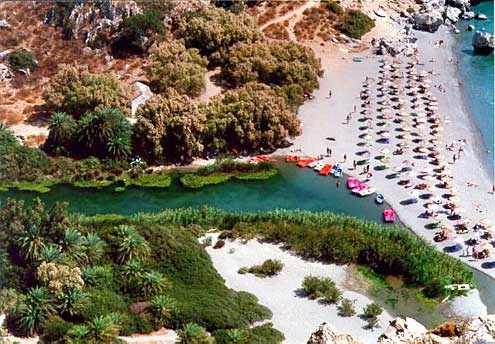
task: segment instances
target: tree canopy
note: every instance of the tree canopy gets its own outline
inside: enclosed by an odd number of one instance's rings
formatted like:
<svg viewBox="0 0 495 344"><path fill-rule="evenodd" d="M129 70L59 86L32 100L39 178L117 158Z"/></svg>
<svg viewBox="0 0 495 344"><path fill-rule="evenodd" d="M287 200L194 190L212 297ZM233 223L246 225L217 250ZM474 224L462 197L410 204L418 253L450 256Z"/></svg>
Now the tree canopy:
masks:
<svg viewBox="0 0 495 344"><path fill-rule="evenodd" d="M194 48L187 49L182 41L175 41L160 44L151 51L148 64L146 68L146 75L150 81L155 91L162 92L169 88L175 89L178 93L193 96L198 96L205 90L205 77L207 60L200 55L198 50Z"/></svg>
<svg viewBox="0 0 495 344"><path fill-rule="evenodd" d="M87 67L76 65L75 66L63 64L59 68L58 72L52 77L43 96L49 109L66 113L77 119L87 112L102 108L113 108L121 110L125 114L130 113L130 87L116 78L115 76L108 74L94 74L89 72Z"/></svg>

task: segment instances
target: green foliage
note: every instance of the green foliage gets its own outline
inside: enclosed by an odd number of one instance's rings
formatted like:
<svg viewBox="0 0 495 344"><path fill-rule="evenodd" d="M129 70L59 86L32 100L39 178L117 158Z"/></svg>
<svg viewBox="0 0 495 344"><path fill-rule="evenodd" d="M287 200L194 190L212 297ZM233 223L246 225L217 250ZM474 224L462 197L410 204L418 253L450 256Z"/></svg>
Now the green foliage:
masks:
<svg viewBox="0 0 495 344"><path fill-rule="evenodd" d="M53 300L46 288L42 287L35 287L28 290L24 299L19 304L13 315L17 320L18 329L22 331L25 335L32 335L36 333L40 330L41 326L55 311L53 305Z"/></svg>
<svg viewBox="0 0 495 344"><path fill-rule="evenodd" d="M247 1L245 0L213 0L212 2L215 6L224 8L225 9L231 12L236 14L240 14L243 11Z"/></svg>
<svg viewBox="0 0 495 344"><path fill-rule="evenodd" d="M64 112L72 116L77 119L87 112L103 108L110 108L117 109L128 115L130 111L130 87L119 80L115 76L107 74L93 74L89 72L87 67L67 65L59 65L57 73L51 78L43 97L49 109L55 111Z"/></svg>
<svg viewBox="0 0 495 344"><path fill-rule="evenodd" d="M13 51L9 55L9 61L10 67L15 71L19 71L20 69L33 71L37 67L36 57L34 52L22 49L18 49Z"/></svg>
<svg viewBox="0 0 495 344"><path fill-rule="evenodd" d="M371 303L366 306L363 311L363 317L367 322L367 327L369 328L373 328L377 326L378 322L378 317L383 311L383 309L379 304L375 303Z"/></svg>
<svg viewBox="0 0 495 344"><path fill-rule="evenodd" d="M343 317L350 317L356 314L355 306L353 301L349 299L344 298L341 300L341 304L338 307L338 314Z"/></svg>
<svg viewBox="0 0 495 344"><path fill-rule="evenodd" d="M2 122L0 122L0 146L10 146L14 145L14 146L18 144L18 142L14 134L9 127Z"/></svg>
<svg viewBox="0 0 495 344"><path fill-rule="evenodd" d="M183 186L187 188L193 189L197 189L209 185L214 185L224 183L228 181L232 178L232 175L223 173L215 173L205 176L198 175L193 173L189 173L181 176L180 181Z"/></svg>
<svg viewBox="0 0 495 344"><path fill-rule="evenodd" d="M171 161L179 160L182 161L191 161L193 157L198 156L202 151L201 136L204 129L204 124L206 120L204 114L199 110L197 105L184 95L180 95L171 88L165 94L152 97L142 106L138 110L136 114L137 122L134 126L134 144L138 153L150 160L155 160L165 159Z"/></svg>
<svg viewBox="0 0 495 344"><path fill-rule="evenodd" d="M205 89L205 77L207 60L200 55L198 49L186 49L182 41L175 41L160 44L151 51L148 64L146 68L146 75L156 92L163 92L168 88L172 88L180 94L185 94L191 96L199 96Z"/></svg>
<svg viewBox="0 0 495 344"><path fill-rule="evenodd" d="M44 149L51 154L56 155L68 155L74 142L76 130L76 122L73 117L63 112L54 112L50 118L49 123L49 134L47 140L44 145Z"/></svg>
<svg viewBox="0 0 495 344"><path fill-rule="evenodd" d="M118 240L117 255L119 263L124 263L131 260L138 259L144 259L148 257L150 253L150 248L148 242L144 238L133 226L121 225L118 228Z"/></svg>
<svg viewBox="0 0 495 344"><path fill-rule="evenodd" d="M318 87L318 77L322 74L320 61L316 58L312 49L296 42L283 42L259 41L253 44L251 43L239 43L233 46L229 52L227 60L222 70L222 74L228 82L235 86L239 86L249 82L257 81L272 86L286 87L281 89L285 94L291 105L298 106L295 100L303 98L304 94L310 94L314 89ZM300 94L293 94L296 90L287 86L295 86Z"/></svg>
<svg viewBox="0 0 495 344"><path fill-rule="evenodd" d="M187 47L198 48L202 55L206 56L211 63L216 65L223 64L230 48L237 42L253 43L261 39L261 34L257 31L255 20L247 14L235 14L220 8L209 7L208 9L184 16L178 26L177 32L178 36L184 39Z"/></svg>
<svg viewBox="0 0 495 344"><path fill-rule="evenodd" d="M365 14L358 10L349 10L343 17L337 28L342 32L348 36L352 38L359 39L366 33L370 31L375 25L374 21L369 17Z"/></svg>
<svg viewBox="0 0 495 344"><path fill-rule="evenodd" d="M77 325L67 332L67 342L70 344L95 343L107 344L122 343L117 337L120 331L120 326L114 323L110 317L106 316L97 316L89 321L84 325Z"/></svg>
<svg viewBox="0 0 495 344"><path fill-rule="evenodd" d="M249 333L249 338L247 344L277 344L282 343L285 339L283 333L278 330L274 328L272 323L265 323L265 324L258 326L250 328Z"/></svg>
<svg viewBox="0 0 495 344"><path fill-rule="evenodd" d="M212 344L215 342L213 337L210 337L206 329L195 323L188 323L181 329L177 331L178 337L179 337L177 343L180 344Z"/></svg>
<svg viewBox="0 0 495 344"><path fill-rule="evenodd" d="M336 303L341 297L341 293L336 286L334 281L327 277L323 277L313 276L310 275L305 277L302 284L301 289L308 298L312 299L323 298L324 301L328 303Z"/></svg>
<svg viewBox="0 0 495 344"><path fill-rule="evenodd" d="M250 267L244 267L239 270L239 273L250 273L262 278L267 277L271 277L277 275L281 272L283 268L283 264L280 260L276 260L268 259L263 262L262 264L258 265L254 265Z"/></svg>
<svg viewBox="0 0 495 344"><path fill-rule="evenodd" d="M20 145L17 142L13 144L0 144L0 182L4 184L15 184L19 182L30 182L39 181L47 171L50 165L50 161L46 154L41 150Z"/></svg>
<svg viewBox="0 0 495 344"><path fill-rule="evenodd" d="M325 3L327 8L334 13L339 15L344 14L345 11L340 4L332 0L327 0L322 2Z"/></svg>
<svg viewBox="0 0 495 344"><path fill-rule="evenodd" d="M137 178L132 178L129 176L125 181L125 186L133 185L141 187L146 187L165 188L170 186L172 182L172 175L169 173L162 171L163 172L142 173L137 176Z"/></svg>
<svg viewBox="0 0 495 344"><path fill-rule="evenodd" d="M300 133L299 121L296 115L288 109L285 99L277 95L275 91L263 84L249 83L241 88L227 92L222 96L218 96L211 99L206 108L207 125L204 145L207 147L208 151L227 152L233 149L240 151L253 152L261 150L269 151L284 144L288 136L294 136Z"/></svg>
<svg viewBox="0 0 495 344"><path fill-rule="evenodd" d="M145 44L145 37L151 37L157 33L163 33L163 21L159 10L152 8L148 8L143 11L143 13L124 18L121 24L121 30L116 40L112 43L111 47L114 54L120 56L125 55L129 53L133 54L137 54L145 52L150 43Z"/></svg>
<svg viewBox="0 0 495 344"><path fill-rule="evenodd" d="M156 323L161 327L165 326L166 328L169 324L176 311L177 313L177 306L175 300L167 296L163 295L157 295L151 299L150 303L149 310L154 322Z"/></svg>

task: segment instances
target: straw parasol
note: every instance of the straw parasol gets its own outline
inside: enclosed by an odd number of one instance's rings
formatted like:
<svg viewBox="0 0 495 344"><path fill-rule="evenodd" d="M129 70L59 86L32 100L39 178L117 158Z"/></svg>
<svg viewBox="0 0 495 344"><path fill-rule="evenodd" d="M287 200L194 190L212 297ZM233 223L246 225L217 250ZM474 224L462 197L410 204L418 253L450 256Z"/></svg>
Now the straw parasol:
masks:
<svg viewBox="0 0 495 344"><path fill-rule="evenodd" d="M402 168L398 166L394 166L393 168L392 166L392 171L397 172L401 172L402 170Z"/></svg>
<svg viewBox="0 0 495 344"><path fill-rule="evenodd" d="M413 177L417 175L416 174L414 171L409 171L405 173L404 174L409 177Z"/></svg>
<svg viewBox="0 0 495 344"><path fill-rule="evenodd" d="M493 245L487 242L485 242L481 244L480 247L481 250L491 250L495 247L491 246Z"/></svg>
<svg viewBox="0 0 495 344"><path fill-rule="evenodd" d="M429 200L434 201L434 202L440 200L440 197L439 196L435 194L431 194L429 197Z"/></svg>
<svg viewBox="0 0 495 344"><path fill-rule="evenodd" d="M422 153L424 153L428 152L428 149L425 147L419 147L417 150Z"/></svg>
<svg viewBox="0 0 495 344"><path fill-rule="evenodd" d="M489 219L487 218L485 218L479 221L479 223L485 227L489 227L492 226L492 221Z"/></svg>
<svg viewBox="0 0 495 344"><path fill-rule="evenodd" d="M379 153L384 154L389 154L390 152L391 151L387 148L384 148L380 149Z"/></svg>
<svg viewBox="0 0 495 344"><path fill-rule="evenodd" d="M462 237L458 236L457 236L453 238L452 241L457 244L462 244L464 240L463 239Z"/></svg>
<svg viewBox="0 0 495 344"><path fill-rule="evenodd" d="M430 186L427 186L426 190L430 192L431 192L435 191L435 187L432 185L428 185Z"/></svg>
<svg viewBox="0 0 495 344"><path fill-rule="evenodd" d="M424 168L421 170L421 173L429 173L433 172L433 168L428 166Z"/></svg>

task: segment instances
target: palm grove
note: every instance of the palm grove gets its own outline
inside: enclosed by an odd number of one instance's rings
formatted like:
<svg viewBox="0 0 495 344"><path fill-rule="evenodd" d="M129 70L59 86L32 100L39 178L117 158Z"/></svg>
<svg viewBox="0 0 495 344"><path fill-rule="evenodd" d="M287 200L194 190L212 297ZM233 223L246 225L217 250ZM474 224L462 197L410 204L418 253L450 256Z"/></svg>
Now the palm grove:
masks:
<svg viewBox="0 0 495 344"><path fill-rule="evenodd" d="M155 37L155 44L148 50L149 56L145 71L151 87L157 94L137 110L137 123L132 127L126 119L130 108L130 91L128 86L112 75L91 74L86 67L62 65L57 73L50 81L44 95L47 106L53 113L50 119L49 136L44 146L46 153L55 156L65 156L79 159L90 157L121 160L139 156L152 163L173 162L190 162L193 158L211 154L235 151L247 153L272 150L285 144L287 137L300 134L300 126L294 110L304 101L304 96L318 86L317 78L320 74L320 64L311 49L294 42L267 42L257 30L254 20L245 14L236 15L219 8L214 7L191 13L171 26L168 39ZM205 91L205 74L208 68L221 67L221 77L231 90L213 98L206 104L193 99Z"/></svg>

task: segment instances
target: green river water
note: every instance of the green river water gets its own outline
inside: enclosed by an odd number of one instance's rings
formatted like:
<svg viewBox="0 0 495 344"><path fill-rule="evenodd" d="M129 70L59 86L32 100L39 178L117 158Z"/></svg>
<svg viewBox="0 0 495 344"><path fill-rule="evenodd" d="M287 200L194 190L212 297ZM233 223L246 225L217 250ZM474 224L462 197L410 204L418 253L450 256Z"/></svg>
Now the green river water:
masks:
<svg viewBox="0 0 495 344"><path fill-rule="evenodd" d="M382 212L386 205L377 205L374 201L374 197L359 198L350 194L343 178L340 187L335 186L337 179L333 177L321 177L309 169L300 169L293 164L279 163L280 174L267 181L233 181L196 190L188 190L175 183L169 189L131 188L123 192L115 192L113 187L98 189L85 189L62 185L53 186L51 191L43 194L14 190L0 193L0 202L4 202L9 197L31 201L34 197L38 197L49 206L58 201L68 201L70 211L91 215L99 213L113 213L127 215L143 212L158 212L166 208L209 206L234 211L255 212L276 209L296 209L316 211L326 211L363 218L371 221L382 222ZM495 313L495 282L486 275L475 272L483 300L491 313Z"/></svg>

